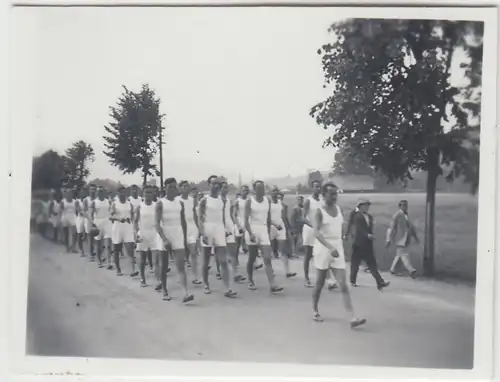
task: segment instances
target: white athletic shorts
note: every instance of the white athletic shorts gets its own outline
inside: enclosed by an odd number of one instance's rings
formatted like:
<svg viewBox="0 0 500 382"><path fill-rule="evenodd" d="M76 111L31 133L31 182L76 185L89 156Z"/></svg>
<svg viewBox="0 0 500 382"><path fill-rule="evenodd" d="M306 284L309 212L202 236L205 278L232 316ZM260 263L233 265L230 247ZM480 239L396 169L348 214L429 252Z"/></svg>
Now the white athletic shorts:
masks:
<svg viewBox="0 0 500 382"><path fill-rule="evenodd" d="M49 220L53 227L59 227L61 224L61 219L59 215L55 216L53 215L51 216L50 216Z"/></svg>
<svg viewBox="0 0 500 382"><path fill-rule="evenodd" d="M252 232L255 237L255 242L254 242L250 240L250 236L248 232L245 232L245 240L247 244L247 245L251 245L270 246L270 240L268 228L267 226L252 226Z"/></svg>
<svg viewBox="0 0 500 382"><path fill-rule="evenodd" d="M63 215L61 219L61 225L64 227L75 227L76 225L76 215L71 214L69 215Z"/></svg>
<svg viewBox="0 0 500 382"><path fill-rule="evenodd" d="M186 228L186 242L188 245L192 244L196 244L199 237L199 233L198 228L194 222L188 222Z"/></svg>
<svg viewBox="0 0 500 382"><path fill-rule="evenodd" d="M339 255L338 259L333 257L330 252L327 248L317 241L314 246L313 253L313 259L315 267L320 270L325 270L330 268L341 269L345 269L346 265L342 240L328 240L331 245L336 249Z"/></svg>
<svg viewBox="0 0 500 382"><path fill-rule="evenodd" d="M79 216L76 217L76 232L79 234L84 233L85 218L79 215Z"/></svg>
<svg viewBox="0 0 500 382"><path fill-rule="evenodd" d="M237 225L234 225L234 231L235 237L242 237L244 236L244 232L242 233L240 233ZM244 227L244 222L240 220L238 222L241 227Z"/></svg>
<svg viewBox="0 0 500 382"><path fill-rule="evenodd" d="M225 227L219 224L215 224L205 223L204 227L205 231L204 233L208 240L208 244L205 244L202 239L202 247L226 247L226 242Z"/></svg>
<svg viewBox="0 0 500 382"><path fill-rule="evenodd" d="M166 237L171 244L171 250L177 250L184 249L184 234L183 230L181 226L162 226L163 231ZM159 234L158 233L157 239L156 250L166 251L164 243Z"/></svg>
<svg viewBox="0 0 500 382"><path fill-rule="evenodd" d="M287 239L286 234L286 230L284 226L283 225L281 230L278 230L275 226L271 226L270 231L270 239L273 240L284 241Z"/></svg>
<svg viewBox="0 0 500 382"><path fill-rule="evenodd" d="M156 229L152 229L147 231L139 231L138 234L140 238L140 242L138 242L136 247L136 251L146 251L150 250L153 251L160 250L159 244L161 240L158 233L157 233Z"/></svg>
<svg viewBox="0 0 500 382"><path fill-rule="evenodd" d="M95 237L95 240L110 239L112 238L112 224L108 217L103 219L95 219L94 223L99 230L99 235Z"/></svg>
<svg viewBox="0 0 500 382"><path fill-rule="evenodd" d="M303 240L303 246L314 246L315 242L316 242L316 238L314 234L314 230L313 228L308 226L309 225L304 225L302 234Z"/></svg>
<svg viewBox="0 0 500 382"><path fill-rule="evenodd" d="M130 223L125 222L125 223L115 221L112 224L112 233L111 235L113 244L130 243L134 243L134 236L133 225Z"/></svg>
<svg viewBox="0 0 500 382"><path fill-rule="evenodd" d="M89 219L88 218L84 218L84 230L86 234L90 234L92 226Z"/></svg>
<svg viewBox="0 0 500 382"><path fill-rule="evenodd" d="M233 224L229 224L225 231L231 234L228 236L226 236L226 244L234 244L236 243L235 236L235 231L237 230Z"/></svg>

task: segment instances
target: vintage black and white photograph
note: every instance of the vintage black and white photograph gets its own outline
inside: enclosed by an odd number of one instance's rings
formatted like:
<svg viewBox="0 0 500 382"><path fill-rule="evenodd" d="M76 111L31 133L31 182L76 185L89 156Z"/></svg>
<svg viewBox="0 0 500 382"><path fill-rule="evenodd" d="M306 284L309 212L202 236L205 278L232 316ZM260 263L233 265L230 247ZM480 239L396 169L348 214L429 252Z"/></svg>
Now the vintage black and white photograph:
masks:
<svg viewBox="0 0 500 382"><path fill-rule="evenodd" d="M486 311L491 311L493 253L485 250L492 239L484 237L483 250L478 250L478 238L483 230L478 211L493 206L485 189L494 187L494 166L482 150L497 139L492 126L484 124L486 75L487 23L477 14L447 18L443 12L420 17L410 9L385 17L358 14L333 7L156 7L146 8L52 7L15 9L17 23L14 46L18 82L27 97L25 113L18 111L13 123L28 126L24 156L29 157L31 173L29 195L29 252L22 282L27 284L25 352L29 356L151 360L249 362L314 365L473 370L478 351L491 351L489 343L478 349L476 285L485 280ZM22 222L28 235L28 216Z"/></svg>

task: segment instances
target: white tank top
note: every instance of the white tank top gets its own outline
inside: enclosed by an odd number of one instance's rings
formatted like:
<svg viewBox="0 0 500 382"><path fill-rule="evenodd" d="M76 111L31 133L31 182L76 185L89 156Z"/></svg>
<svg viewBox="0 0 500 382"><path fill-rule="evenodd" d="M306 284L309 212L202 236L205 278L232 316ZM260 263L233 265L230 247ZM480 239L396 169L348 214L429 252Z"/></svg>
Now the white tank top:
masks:
<svg viewBox="0 0 500 382"><path fill-rule="evenodd" d="M315 213L317 209L322 207L323 203L323 199L321 195L319 197L319 201L318 201L311 196L308 198L310 202L309 206L308 217L307 215L308 220L312 223L314 219Z"/></svg>
<svg viewBox="0 0 500 382"><path fill-rule="evenodd" d="M109 201L107 198L102 201L100 199L96 198L93 202L95 207L95 213L94 218L97 219L105 219L110 217L109 205Z"/></svg>
<svg viewBox="0 0 500 382"><path fill-rule="evenodd" d="M273 223L278 224L284 227L284 223L282 217L282 210L283 206L281 201L278 200L277 203L275 203L271 201L271 219Z"/></svg>
<svg viewBox="0 0 500 382"><path fill-rule="evenodd" d="M186 222L186 224L190 224L194 225L195 224L193 208L194 208L194 199L190 196L189 195L187 199L185 199L180 195L176 198L183 203Z"/></svg>
<svg viewBox="0 0 500 382"><path fill-rule="evenodd" d="M246 203L248 199L244 199L240 197L239 199L238 197L238 220L242 223L244 222L245 210Z"/></svg>
<svg viewBox="0 0 500 382"><path fill-rule="evenodd" d="M61 209L60 204L60 203L54 200L53 202L52 213L54 213L59 214Z"/></svg>
<svg viewBox="0 0 500 382"><path fill-rule="evenodd" d="M64 208L63 213L64 215L69 217L70 216L76 216L76 200L71 200L73 201L69 202L65 199L64 198L63 203Z"/></svg>
<svg viewBox="0 0 500 382"><path fill-rule="evenodd" d="M156 205L153 201L149 207L145 202L141 202L140 207L139 230L142 232L149 232L156 231Z"/></svg>
<svg viewBox="0 0 500 382"><path fill-rule="evenodd" d="M125 203L121 203L118 199L113 203L115 212L113 217L117 218L118 219L124 219L131 218L131 212L132 204L128 201L126 199Z"/></svg>
<svg viewBox="0 0 500 382"><path fill-rule="evenodd" d="M142 205L142 201L140 197L134 198L130 196L129 198L128 196L128 201L132 204L133 208L134 212L138 206L141 205Z"/></svg>
<svg viewBox="0 0 500 382"><path fill-rule="evenodd" d="M269 214L270 207L269 198L264 197L263 201L259 203L255 198L256 197L251 197L251 202L250 223L251 225L260 226L267 226L268 212Z"/></svg>
<svg viewBox="0 0 500 382"><path fill-rule="evenodd" d="M177 226L181 227L181 212L182 208L181 204L177 198L171 201L166 198L162 198L158 201L162 203L162 222L164 226Z"/></svg>
<svg viewBox="0 0 500 382"><path fill-rule="evenodd" d="M332 217L322 206L320 208L322 215L322 222L319 228L320 232L326 240L331 241L335 241L342 240L342 231L343 217L340 209L338 205L336 205L337 213L337 217Z"/></svg>
<svg viewBox="0 0 500 382"><path fill-rule="evenodd" d="M223 225L223 203L221 197L215 198L209 195L205 196L206 203L206 207L205 224L212 224Z"/></svg>
<svg viewBox="0 0 500 382"><path fill-rule="evenodd" d="M223 205L225 218L226 227L230 228L234 226L231 216L231 208L232 202L228 197L225 202L225 204L223 201Z"/></svg>

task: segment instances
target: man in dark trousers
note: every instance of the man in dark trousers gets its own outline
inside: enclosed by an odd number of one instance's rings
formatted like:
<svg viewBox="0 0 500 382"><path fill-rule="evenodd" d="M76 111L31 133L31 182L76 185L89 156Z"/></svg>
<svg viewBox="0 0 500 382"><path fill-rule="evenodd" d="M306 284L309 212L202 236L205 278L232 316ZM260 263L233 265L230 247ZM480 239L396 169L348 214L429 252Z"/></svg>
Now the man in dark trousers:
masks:
<svg viewBox="0 0 500 382"><path fill-rule="evenodd" d="M356 282L358 270L361 263L364 260L370 270L371 275L375 278L378 289L381 290L389 285L389 283L383 279L379 273L374 253L373 240L374 240L373 229L373 218L368 212L369 208L371 204L369 200L361 199L363 200L358 201L358 210L354 213L352 221L353 237L351 265L350 281L353 287L357 286Z"/></svg>

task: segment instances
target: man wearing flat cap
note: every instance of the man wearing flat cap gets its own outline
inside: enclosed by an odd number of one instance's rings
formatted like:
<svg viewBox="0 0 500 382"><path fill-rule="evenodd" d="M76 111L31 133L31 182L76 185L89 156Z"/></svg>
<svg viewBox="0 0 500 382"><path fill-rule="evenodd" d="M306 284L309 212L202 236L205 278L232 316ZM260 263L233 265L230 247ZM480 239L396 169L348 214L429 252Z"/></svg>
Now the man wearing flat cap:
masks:
<svg viewBox="0 0 500 382"><path fill-rule="evenodd" d="M353 233L353 237L350 280L353 287L357 286L356 282L360 264L364 260L370 270L371 275L374 277L377 284L377 288L380 290L389 285L389 282L385 281L380 275L374 253L373 240L374 240L373 229L373 218L368 212L371 202L366 199L360 199L357 204L357 212L354 213L352 224Z"/></svg>

